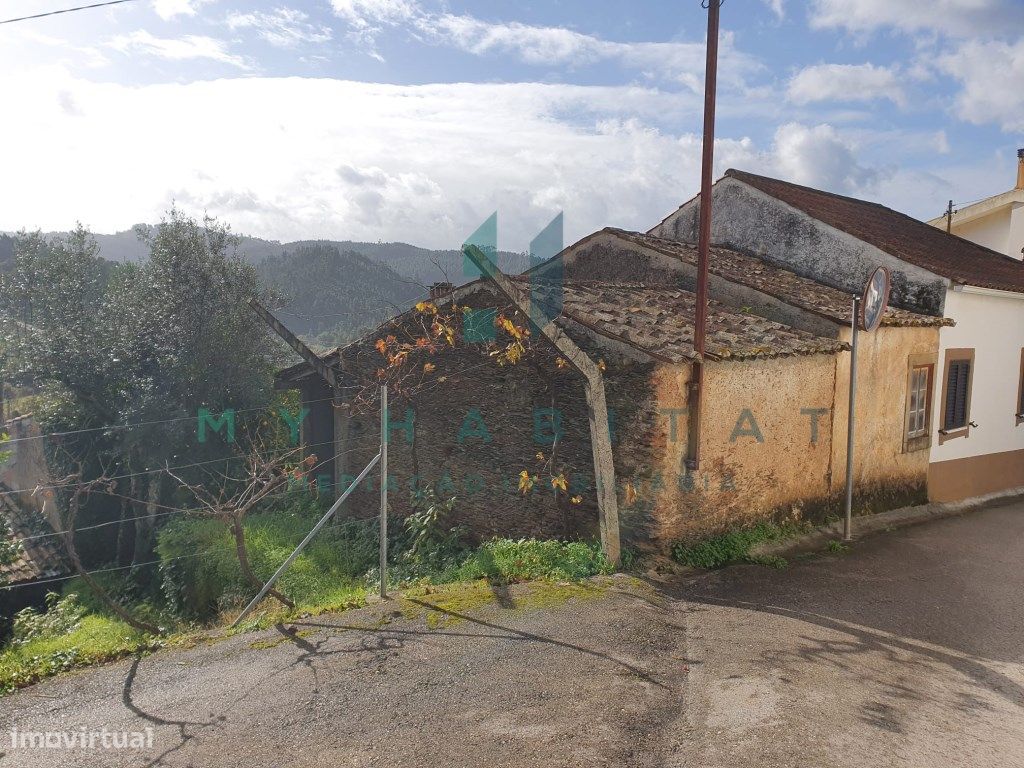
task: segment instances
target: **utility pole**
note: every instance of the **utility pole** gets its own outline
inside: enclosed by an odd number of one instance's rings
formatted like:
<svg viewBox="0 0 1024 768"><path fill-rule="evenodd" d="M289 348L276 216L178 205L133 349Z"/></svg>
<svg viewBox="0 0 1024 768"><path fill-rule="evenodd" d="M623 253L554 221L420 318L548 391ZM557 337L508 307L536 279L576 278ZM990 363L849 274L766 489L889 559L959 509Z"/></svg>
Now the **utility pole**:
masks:
<svg viewBox="0 0 1024 768"><path fill-rule="evenodd" d="M699 219L696 304L694 327L694 348L697 358L692 366L688 407L689 419L687 468L693 470L699 469L700 457L701 424L704 377L704 362L708 300L708 271L712 210L712 186L719 26L721 0L703 0L702 5L708 9L708 22L706 52L705 102L702 151L702 169Z"/></svg>
<svg viewBox="0 0 1024 768"><path fill-rule="evenodd" d="M946 214L946 230L947 234L951 234L951 225L952 217L954 212L953 207L953 200L949 200L947 209Z"/></svg>

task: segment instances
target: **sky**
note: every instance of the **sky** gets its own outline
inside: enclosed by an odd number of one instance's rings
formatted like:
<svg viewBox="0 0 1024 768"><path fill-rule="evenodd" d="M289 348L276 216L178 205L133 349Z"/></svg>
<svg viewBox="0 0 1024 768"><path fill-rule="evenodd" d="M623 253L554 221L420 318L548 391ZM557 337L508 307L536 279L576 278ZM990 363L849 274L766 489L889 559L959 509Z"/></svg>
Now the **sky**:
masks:
<svg viewBox="0 0 1024 768"><path fill-rule="evenodd" d="M567 243L607 225L646 231L699 189L706 19L700 0L553 0L504 3L478 0L135 0L122 4L0 26L0 230L65 230L79 222L99 233L159 220L171 206L225 220L236 232L281 240L318 238L409 242L427 247L456 248L494 211L498 211L499 247L519 251L562 210ZM1017 147L1024 147L1024 0L726 0L722 6L715 176L733 167L880 202L924 219L938 216L951 198L961 205L1013 187ZM83 4L91 0L1 0L0 20Z"/></svg>

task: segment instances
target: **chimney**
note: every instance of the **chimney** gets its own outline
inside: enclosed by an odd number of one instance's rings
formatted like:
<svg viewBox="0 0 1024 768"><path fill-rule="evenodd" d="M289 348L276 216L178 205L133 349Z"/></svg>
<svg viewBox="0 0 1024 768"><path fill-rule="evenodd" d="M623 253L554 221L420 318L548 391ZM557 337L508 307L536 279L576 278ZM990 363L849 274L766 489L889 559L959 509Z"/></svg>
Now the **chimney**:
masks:
<svg viewBox="0 0 1024 768"><path fill-rule="evenodd" d="M452 293L454 289L453 283L449 282L439 282L431 284L430 288L430 300L437 300L446 296Z"/></svg>
<svg viewBox="0 0 1024 768"><path fill-rule="evenodd" d="M1024 189L1024 148L1022 148L1017 151L1018 160L1017 177L1016 189Z"/></svg>

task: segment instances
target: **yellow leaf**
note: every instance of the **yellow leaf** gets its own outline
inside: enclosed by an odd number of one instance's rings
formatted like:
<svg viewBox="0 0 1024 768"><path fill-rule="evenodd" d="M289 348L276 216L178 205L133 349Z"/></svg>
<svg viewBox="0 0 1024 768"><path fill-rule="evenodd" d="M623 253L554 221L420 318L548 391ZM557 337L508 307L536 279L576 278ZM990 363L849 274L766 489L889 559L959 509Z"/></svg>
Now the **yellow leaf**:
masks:
<svg viewBox="0 0 1024 768"><path fill-rule="evenodd" d="M437 310L434 304L428 301L419 301L415 306L416 311L427 314L436 314Z"/></svg>
<svg viewBox="0 0 1024 768"><path fill-rule="evenodd" d="M637 498L637 493L635 488L631 482L626 482L625 489L624 500L626 506L631 506Z"/></svg>
<svg viewBox="0 0 1024 768"><path fill-rule="evenodd" d="M376 343L375 342L375 347L380 354L385 354L387 346L386 342L382 339L378 339Z"/></svg>
<svg viewBox="0 0 1024 768"><path fill-rule="evenodd" d="M543 461L545 457L544 453L539 451L536 455L536 459L539 461Z"/></svg>
<svg viewBox="0 0 1024 768"><path fill-rule="evenodd" d="M603 372L606 370L606 365L604 360L600 359L597 364L598 369Z"/></svg>
<svg viewBox="0 0 1024 768"><path fill-rule="evenodd" d="M522 470L519 476L519 491L523 493L524 495L532 489L534 485L534 479L532 478L527 470Z"/></svg>
<svg viewBox="0 0 1024 768"><path fill-rule="evenodd" d="M570 500L572 504L580 504L582 501L582 496L578 495L574 496L570 499Z"/></svg>
<svg viewBox="0 0 1024 768"><path fill-rule="evenodd" d="M425 373L429 373L433 371L437 367L432 363L428 362L424 364L423 369Z"/></svg>
<svg viewBox="0 0 1024 768"><path fill-rule="evenodd" d="M556 364L557 368L562 369L568 366L567 361L563 358L560 357L556 359Z"/></svg>
<svg viewBox="0 0 1024 768"><path fill-rule="evenodd" d="M551 483L553 488L560 490L564 492L567 491L567 481L563 473L561 473L557 476L551 478Z"/></svg>

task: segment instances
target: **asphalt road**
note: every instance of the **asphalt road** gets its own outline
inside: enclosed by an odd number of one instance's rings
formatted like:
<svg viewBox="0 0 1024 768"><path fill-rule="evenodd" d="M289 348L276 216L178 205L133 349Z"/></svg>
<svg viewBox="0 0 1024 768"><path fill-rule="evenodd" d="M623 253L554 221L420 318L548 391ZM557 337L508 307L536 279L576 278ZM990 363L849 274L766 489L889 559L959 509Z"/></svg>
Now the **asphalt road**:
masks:
<svg viewBox="0 0 1024 768"><path fill-rule="evenodd" d="M443 612L432 595L400 606L408 616L389 616L393 604L302 622L293 636L285 628L241 636L196 649L167 651L48 681L0 701L0 765L5 766L274 766L835 766L1024 766L1024 504L1015 503L865 539L845 553L814 556L780 571L752 566L737 567L653 587L624 578L569 603L539 607L527 588L512 589L489 607ZM79 731L105 728L109 731L153 729L152 749L49 749L10 747L10 731Z"/></svg>

